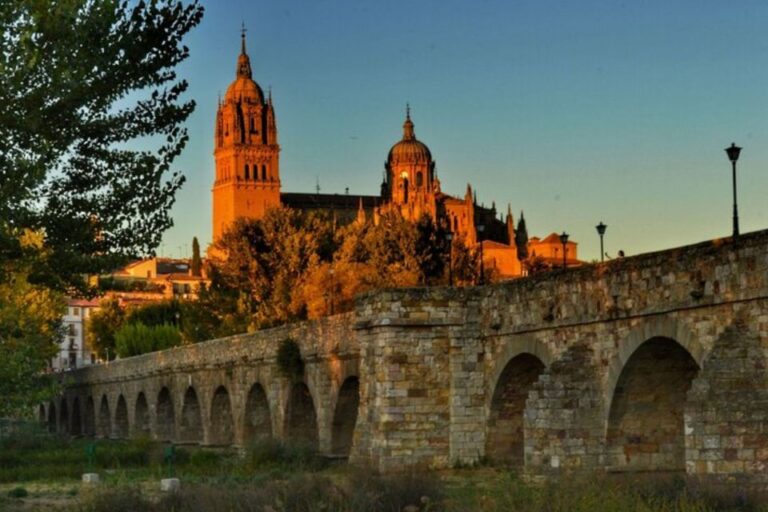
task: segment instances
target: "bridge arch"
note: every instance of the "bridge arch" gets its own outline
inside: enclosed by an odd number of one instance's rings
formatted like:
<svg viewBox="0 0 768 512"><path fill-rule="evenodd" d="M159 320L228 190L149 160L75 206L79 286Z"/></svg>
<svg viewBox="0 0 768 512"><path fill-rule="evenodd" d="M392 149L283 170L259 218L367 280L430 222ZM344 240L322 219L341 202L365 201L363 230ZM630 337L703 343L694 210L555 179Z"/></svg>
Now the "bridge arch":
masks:
<svg viewBox="0 0 768 512"><path fill-rule="evenodd" d="M50 433L57 433L57 413L55 404L53 402L49 402L48 411L47 428Z"/></svg>
<svg viewBox="0 0 768 512"><path fill-rule="evenodd" d="M128 438L130 433L129 424L127 403L123 394L120 394L118 398L115 410L114 437L121 439Z"/></svg>
<svg viewBox="0 0 768 512"><path fill-rule="evenodd" d="M245 408L245 419L244 438L246 443L251 442L257 442L269 439L273 437L272 422L272 417L268 399L264 388L260 383L256 382L252 386L247 396Z"/></svg>
<svg viewBox="0 0 768 512"><path fill-rule="evenodd" d="M528 352L520 352L509 359L499 374L491 394L487 415L487 429L485 455L494 461L515 466L522 466L524 462L524 413L529 392L547 366L540 358Z"/></svg>
<svg viewBox="0 0 768 512"><path fill-rule="evenodd" d="M701 366L686 348L674 338L654 336L641 343L628 358L614 386L609 408L606 431L606 446L608 467L615 470L644 471L654 470L685 471L685 442L684 411L688 391Z"/></svg>
<svg viewBox="0 0 768 512"><path fill-rule="evenodd" d="M59 432L65 435L69 434L69 416L68 405L66 397L62 397L60 402L59 423Z"/></svg>
<svg viewBox="0 0 768 512"><path fill-rule="evenodd" d="M211 400L209 431L209 445L226 446L233 444L234 440L234 425L231 402L228 390L225 386L221 385L215 390Z"/></svg>
<svg viewBox="0 0 768 512"><path fill-rule="evenodd" d="M319 439L317 415L312 395L306 383L302 382L296 382L292 384L286 406L285 419L285 429L286 439L290 441L308 445L316 450L319 448Z"/></svg>
<svg viewBox="0 0 768 512"><path fill-rule="evenodd" d="M618 380L628 360L641 345L652 338L664 338L673 340L686 350L701 369L707 352L689 328L682 323L673 318L665 317L656 317L649 319L632 329L620 344L616 353L612 360L608 369L608 375L604 393L606 406L604 411L608 414Z"/></svg>
<svg viewBox="0 0 768 512"><path fill-rule="evenodd" d="M142 391L137 395L134 411L134 435L150 435L150 421L148 404L145 393Z"/></svg>
<svg viewBox="0 0 768 512"><path fill-rule="evenodd" d="M180 420L179 418L178 437L180 443L199 443L203 441L203 432L202 415L199 401L196 390L193 386L189 386L184 394Z"/></svg>
<svg viewBox="0 0 768 512"><path fill-rule="evenodd" d="M522 335L504 339L500 339L497 343L503 347L498 355L494 355L491 368L486 383L487 390L486 397L486 411L490 410L492 396L502 374L512 360L522 354L528 354L534 356L543 363L545 367L549 367L554 359L554 355L546 344L529 335Z"/></svg>
<svg viewBox="0 0 768 512"><path fill-rule="evenodd" d="M85 436L92 437L96 435L96 422L95 407L94 400L92 396L87 396L85 404L84 425L83 432Z"/></svg>
<svg viewBox="0 0 768 512"><path fill-rule="evenodd" d="M336 455L349 456L352 445L354 432L357 420L360 396L359 395L359 379L356 375L346 378L339 390L332 422L331 441L331 447L332 453Z"/></svg>
<svg viewBox="0 0 768 512"><path fill-rule="evenodd" d="M158 441L174 441L176 428L175 423L175 413L173 401L168 387L163 387L158 394L156 409L156 423L155 434Z"/></svg>
<svg viewBox="0 0 768 512"><path fill-rule="evenodd" d="M70 434L73 436L80 436L83 434L82 429L82 414L80 404L80 400L77 396L73 398L72 407L72 412Z"/></svg>
<svg viewBox="0 0 768 512"><path fill-rule="evenodd" d="M109 405L106 394L101 398L97 420L97 435L104 438L109 438L111 435L111 419Z"/></svg>

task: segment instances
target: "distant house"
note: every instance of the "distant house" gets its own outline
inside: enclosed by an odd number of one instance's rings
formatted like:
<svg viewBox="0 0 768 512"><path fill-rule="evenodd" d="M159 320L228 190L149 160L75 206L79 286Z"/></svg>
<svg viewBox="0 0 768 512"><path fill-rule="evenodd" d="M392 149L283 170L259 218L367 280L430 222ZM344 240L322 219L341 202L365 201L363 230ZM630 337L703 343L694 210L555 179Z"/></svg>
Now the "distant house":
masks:
<svg viewBox="0 0 768 512"><path fill-rule="evenodd" d="M195 300L202 284L206 282L205 276L191 276L191 267L189 259L149 258L132 262L110 274L98 276L97 281L100 292L100 296L92 300L76 299L69 299L66 312L63 317L63 334L59 344L59 352L51 362L51 369L57 372L96 363L100 356L89 351L86 342L86 321L99 307L100 301L111 296L117 298L122 306L132 306L173 299Z"/></svg>
<svg viewBox="0 0 768 512"><path fill-rule="evenodd" d="M51 368L56 371L76 368L96 363L96 355L90 352L86 344L85 324L88 318L99 306L99 300L69 299L67 303L67 308L63 318L63 328L62 335L59 341L59 352L51 362Z"/></svg>
<svg viewBox="0 0 768 512"><path fill-rule="evenodd" d="M175 298L196 300L201 285L207 281L204 276L191 276L191 265L188 259L152 258L134 261L123 268L108 275L99 276L99 286L107 294L118 297L124 303L138 303L158 301Z"/></svg>
<svg viewBox="0 0 768 512"><path fill-rule="evenodd" d="M548 267L562 267L563 263L563 245L557 233L552 233L543 239L536 237L531 238L528 243L528 252L531 258L539 260ZM577 258L577 242L569 241L565 244L566 260L566 265L569 267L579 266L583 263Z"/></svg>

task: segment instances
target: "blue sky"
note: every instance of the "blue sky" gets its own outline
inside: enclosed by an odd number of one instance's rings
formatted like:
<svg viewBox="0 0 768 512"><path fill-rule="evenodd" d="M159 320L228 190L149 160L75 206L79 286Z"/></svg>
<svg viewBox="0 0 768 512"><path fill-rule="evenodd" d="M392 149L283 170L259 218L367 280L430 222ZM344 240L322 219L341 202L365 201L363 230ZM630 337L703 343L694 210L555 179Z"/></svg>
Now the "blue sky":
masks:
<svg viewBox="0 0 768 512"><path fill-rule="evenodd" d="M607 224L606 251L613 255L621 248L629 255L730 235L731 225L731 168L723 149L733 141L744 147L738 169L741 232L768 228L768 1L604 1L310 0L218 0L203 2L207 11L201 24L186 40L192 55L180 68L198 105L188 124L191 142L175 164L188 178L172 212L176 225L165 234L161 255L189 255L191 238L197 235L204 248L210 240L213 131L217 97L234 78L241 22L245 22L254 78L265 89L272 87L281 147L281 175L283 191L311 192L318 178L323 193L377 194L387 151L401 137L405 103L410 101L417 137L431 148L445 193L462 194L468 181L477 189L478 201L505 210L510 202L516 219L524 209L530 236L565 230L578 242L580 259L599 258L599 240L593 227L601 220Z"/></svg>

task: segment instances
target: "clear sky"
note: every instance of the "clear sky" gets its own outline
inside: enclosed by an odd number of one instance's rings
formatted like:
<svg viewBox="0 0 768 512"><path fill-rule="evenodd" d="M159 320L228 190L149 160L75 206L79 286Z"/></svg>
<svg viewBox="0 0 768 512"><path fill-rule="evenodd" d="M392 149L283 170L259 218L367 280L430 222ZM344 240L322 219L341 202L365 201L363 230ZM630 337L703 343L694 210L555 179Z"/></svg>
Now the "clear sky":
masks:
<svg viewBox="0 0 768 512"><path fill-rule="evenodd" d="M731 229L731 171L724 149L732 141L744 147L738 166L739 206L742 233L768 227L768 3L764 0L635 0L631 1L465 0L208 0L202 24L186 40L192 54L179 71L190 83L189 95L199 104L189 121L190 143L174 165L188 176L172 212L176 225L165 234L161 255L189 255L193 235L206 247L211 239L211 186L214 178L213 133L217 96L234 79L242 21L247 25L247 43L255 79L265 91L272 86L281 148L282 191L312 192L317 178L324 193L377 194L388 149L401 137L405 103L410 101L416 134L432 151L444 192L461 196L468 181L477 189L478 201L505 211L510 202L516 220L523 209L531 237L566 230L578 243L581 260L599 258L599 241L594 226L601 220L607 224L606 251L613 255L621 248L629 255L730 235Z"/></svg>

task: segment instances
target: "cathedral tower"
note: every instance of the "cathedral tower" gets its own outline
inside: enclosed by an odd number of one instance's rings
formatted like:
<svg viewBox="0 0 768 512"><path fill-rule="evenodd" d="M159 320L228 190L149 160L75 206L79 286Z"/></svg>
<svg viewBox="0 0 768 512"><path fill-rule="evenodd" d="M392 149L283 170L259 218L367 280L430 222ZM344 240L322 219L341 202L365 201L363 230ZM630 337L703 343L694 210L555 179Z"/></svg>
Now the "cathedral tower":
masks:
<svg viewBox="0 0 768 512"><path fill-rule="evenodd" d="M418 220L423 214L427 214L436 220L436 196L440 191L439 183L435 175L435 163L427 146L415 138L414 125L410 117L410 107L406 108L406 119L403 126L403 138L391 148L385 167L386 171L385 176L386 181L382 185L382 191L383 199L389 201L392 206L397 207L405 218L414 221Z"/></svg>
<svg viewBox="0 0 768 512"><path fill-rule="evenodd" d="M214 153L216 173L213 188L213 241L218 240L221 236L238 217L261 218L268 208L280 206L279 151L275 115L270 94L266 100L260 86L253 80L249 56L246 51L244 30L241 37L241 51L237 62L236 77L227 90L224 99L219 101L216 120Z"/></svg>

